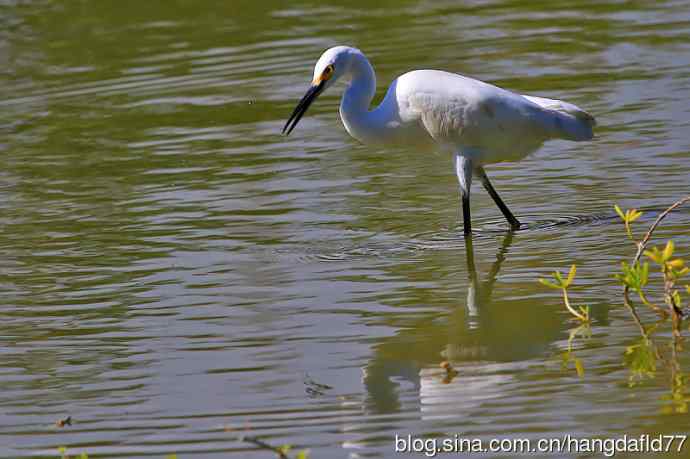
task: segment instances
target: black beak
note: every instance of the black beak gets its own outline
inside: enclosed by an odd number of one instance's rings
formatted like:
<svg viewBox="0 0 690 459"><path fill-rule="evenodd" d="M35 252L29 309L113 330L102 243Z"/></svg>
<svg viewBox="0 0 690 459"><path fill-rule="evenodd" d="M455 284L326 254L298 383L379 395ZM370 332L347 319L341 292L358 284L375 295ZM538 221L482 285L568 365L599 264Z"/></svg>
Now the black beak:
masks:
<svg viewBox="0 0 690 459"><path fill-rule="evenodd" d="M325 81L323 80L317 85L312 85L298 104L283 128L282 133L288 135L290 134L311 104L323 90Z"/></svg>

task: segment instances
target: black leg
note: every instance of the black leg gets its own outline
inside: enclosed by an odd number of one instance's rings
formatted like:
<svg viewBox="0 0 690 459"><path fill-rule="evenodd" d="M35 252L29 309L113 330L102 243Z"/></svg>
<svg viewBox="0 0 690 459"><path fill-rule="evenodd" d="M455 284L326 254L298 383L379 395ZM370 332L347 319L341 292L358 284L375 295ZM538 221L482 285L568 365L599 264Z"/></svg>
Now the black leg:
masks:
<svg viewBox="0 0 690 459"><path fill-rule="evenodd" d="M482 184L494 201L505 217L508 221L512 230L516 230L520 228L520 223L507 207L491 184L483 168L477 168L476 172L480 179Z"/></svg>
<svg viewBox="0 0 690 459"><path fill-rule="evenodd" d="M468 234L465 238L466 254L467 272L468 270L469 280L475 285L478 281L478 277L476 272L476 268L474 256L472 235Z"/></svg>
<svg viewBox="0 0 690 459"><path fill-rule="evenodd" d="M472 231L471 228L470 202L470 197L469 193L462 192L462 201L463 219L464 235L470 235Z"/></svg>

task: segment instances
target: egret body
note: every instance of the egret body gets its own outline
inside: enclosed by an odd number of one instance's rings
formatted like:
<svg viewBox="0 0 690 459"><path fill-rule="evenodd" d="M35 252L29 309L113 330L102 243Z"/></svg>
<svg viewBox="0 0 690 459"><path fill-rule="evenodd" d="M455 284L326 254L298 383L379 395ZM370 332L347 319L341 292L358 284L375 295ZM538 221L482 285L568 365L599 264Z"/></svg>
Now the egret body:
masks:
<svg viewBox="0 0 690 459"><path fill-rule="evenodd" d="M455 172L458 178L462 203L464 232L471 233L470 203L470 189L473 175L479 179L510 224L511 229L519 229L520 224L493 188L484 169L485 164L521 159L538 149L548 139L562 139L582 141L593 138L594 118L579 107L559 100L517 94L490 84L460 75L436 70L416 70L404 74L393 81L380 105L370 110L376 87L375 73L369 61L360 50L345 46L336 46L325 51L315 65L312 84L286 123L283 132L289 135L315 99L338 80L344 80L347 84L340 105L340 115L345 128L352 137L366 144L399 144L421 148L433 147L453 154Z"/></svg>

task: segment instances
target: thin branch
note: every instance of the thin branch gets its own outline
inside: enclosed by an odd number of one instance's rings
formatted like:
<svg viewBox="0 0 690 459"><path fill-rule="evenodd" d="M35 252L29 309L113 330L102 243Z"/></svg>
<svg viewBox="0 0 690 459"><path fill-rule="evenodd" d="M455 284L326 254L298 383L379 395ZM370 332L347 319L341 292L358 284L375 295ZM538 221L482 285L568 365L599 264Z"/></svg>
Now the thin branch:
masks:
<svg viewBox="0 0 690 459"><path fill-rule="evenodd" d="M289 459L289 457L281 448L273 446L254 436L242 436L239 440L253 444L263 449L271 451L278 455L279 459Z"/></svg>
<svg viewBox="0 0 690 459"><path fill-rule="evenodd" d="M675 209L679 207L690 200L690 194L676 202L661 213L654 222L649 229L642 240L638 245L638 249L636 254L633 260L633 265L638 262L643 252L653 233L662 220L671 212Z"/></svg>

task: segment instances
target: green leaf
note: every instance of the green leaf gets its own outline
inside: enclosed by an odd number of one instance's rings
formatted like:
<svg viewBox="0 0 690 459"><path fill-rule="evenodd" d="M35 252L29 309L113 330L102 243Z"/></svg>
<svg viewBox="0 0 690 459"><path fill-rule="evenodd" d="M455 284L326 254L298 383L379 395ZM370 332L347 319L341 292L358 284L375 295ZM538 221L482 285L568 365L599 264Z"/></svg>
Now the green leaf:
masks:
<svg viewBox="0 0 690 459"><path fill-rule="evenodd" d="M678 270L683 268L685 263L683 259L677 258L667 262L667 265L672 268Z"/></svg>
<svg viewBox="0 0 690 459"><path fill-rule="evenodd" d="M566 282L565 281L564 287L569 287L574 279L576 274L576 266L577 265L573 264L570 269Z"/></svg>
<svg viewBox="0 0 690 459"><path fill-rule="evenodd" d="M309 450L300 450L295 457L295 459L309 459Z"/></svg>
<svg viewBox="0 0 690 459"><path fill-rule="evenodd" d="M669 240L667 243L663 253L663 260L665 261L670 260L671 256L673 255L674 249L674 244L672 240Z"/></svg>
<svg viewBox="0 0 690 459"><path fill-rule="evenodd" d="M642 253L651 259L656 263L659 264L663 264L663 255L661 251L656 247L652 247L651 250L646 250Z"/></svg>
<svg viewBox="0 0 690 459"><path fill-rule="evenodd" d="M681 299L679 291L675 290L672 295L672 299L675 305L679 307L681 306Z"/></svg>
<svg viewBox="0 0 690 459"><path fill-rule="evenodd" d="M614 205L614 208L616 212L623 221L626 221L626 218L623 212L619 206L618 205Z"/></svg>
<svg viewBox="0 0 690 459"><path fill-rule="evenodd" d="M585 373L584 367L581 360L579 358L575 358L574 360L575 366L576 371L579 377L582 378L584 377Z"/></svg>
<svg viewBox="0 0 690 459"><path fill-rule="evenodd" d="M540 277L539 282L542 284L550 288L557 289L561 290L561 286L555 284L545 279L541 279Z"/></svg>
<svg viewBox="0 0 690 459"><path fill-rule="evenodd" d="M635 291L639 292L647 284L649 271L649 263L647 262L641 265L637 262L631 266L626 264L626 262L621 262L621 270L623 271L623 275L615 275L622 283Z"/></svg>

